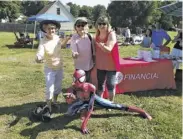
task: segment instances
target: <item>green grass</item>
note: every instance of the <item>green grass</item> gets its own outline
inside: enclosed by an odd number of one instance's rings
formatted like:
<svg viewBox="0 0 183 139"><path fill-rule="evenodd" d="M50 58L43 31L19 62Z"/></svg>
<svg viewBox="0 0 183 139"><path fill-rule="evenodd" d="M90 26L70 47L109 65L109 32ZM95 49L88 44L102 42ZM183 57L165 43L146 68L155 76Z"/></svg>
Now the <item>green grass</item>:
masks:
<svg viewBox="0 0 183 139"><path fill-rule="evenodd" d="M64 117L63 114L66 111L67 107L62 96L58 96L61 103L61 113L55 113L53 120L49 123L36 123L30 124L28 117L28 111L44 100L44 91L45 83L43 69L43 64L36 64L34 61L36 49L24 48L12 48L10 49L6 46L11 45L16 41L13 33L0 32L0 106L0 139L29 139L27 138L36 139L80 139L78 138L108 139L180 139L182 135L182 120L181 107L182 83L177 83L177 90L163 90L143 91L131 93L126 93L122 95L117 95L115 99L116 102L131 105L135 105L145 109L152 115L153 119L151 122L129 113L116 111L108 112L105 110L96 110L94 116L89 120L88 127L92 133L88 135L82 135L79 131L81 121L76 117L72 118ZM73 64L70 49L63 49L64 61L64 73L63 88L67 88L72 82ZM121 57L135 56L140 46L130 46L126 47L120 47L120 53ZM177 34L170 32L172 38ZM174 46L170 43L170 47Z"/></svg>

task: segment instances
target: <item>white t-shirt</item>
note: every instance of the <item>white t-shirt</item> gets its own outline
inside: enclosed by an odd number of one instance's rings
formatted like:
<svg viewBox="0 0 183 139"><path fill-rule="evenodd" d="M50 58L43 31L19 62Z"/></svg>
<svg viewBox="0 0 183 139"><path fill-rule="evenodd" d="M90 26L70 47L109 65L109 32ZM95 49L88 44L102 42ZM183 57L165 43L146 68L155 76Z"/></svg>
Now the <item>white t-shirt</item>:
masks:
<svg viewBox="0 0 183 139"><path fill-rule="evenodd" d="M38 59L45 59L45 67L46 67L50 68L54 70L58 70L62 69L63 65L63 61L61 55L61 44L59 36L55 35L54 35L52 40L49 40L45 37L41 39L39 45L37 55Z"/></svg>
<svg viewBox="0 0 183 139"><path fill-rule="evenodd" d="M127 29L125 33L125 37L130 38L131 36L131 34L130 29Z"/></svg>

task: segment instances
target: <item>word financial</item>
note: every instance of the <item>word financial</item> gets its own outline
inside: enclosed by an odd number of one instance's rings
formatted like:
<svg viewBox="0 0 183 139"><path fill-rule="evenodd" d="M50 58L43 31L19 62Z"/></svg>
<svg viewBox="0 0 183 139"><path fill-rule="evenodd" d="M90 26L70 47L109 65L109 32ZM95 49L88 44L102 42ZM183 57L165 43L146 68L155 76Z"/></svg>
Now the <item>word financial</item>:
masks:
<svg viewBox="0 0 183 139"><path fill-rule="evenodd" d="M126 74L122 76L124 77L123 80L135 80L140 79L138 80L145 79L143 80L157 79L159 78L157 73L146 73L142 74Z"/></svg>

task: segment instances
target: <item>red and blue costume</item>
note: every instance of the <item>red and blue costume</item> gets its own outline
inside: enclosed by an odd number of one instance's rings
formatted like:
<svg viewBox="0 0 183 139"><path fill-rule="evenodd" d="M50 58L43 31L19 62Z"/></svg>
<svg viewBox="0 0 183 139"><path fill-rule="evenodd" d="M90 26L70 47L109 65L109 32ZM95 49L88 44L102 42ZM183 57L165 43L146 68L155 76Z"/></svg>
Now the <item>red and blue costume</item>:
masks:
<svg viewBox="0 0 183 139"><path fill-rule="evenodd" d="M134 106L129 106L115 103L100 97L97 95L96 94L96 88L93 84L85 82L86 80L85 72L82 70L76 70L73 76L73 82L71 87L69 88L67 93L66 94L66 99L67 103L71 104L68 109L67 114L70 115L74 115L78 113L81 113L82 124L81 127L81 132L85 134L89 133L89 131L87 128L87 123L90 117L93 110L94 105L95 106L108 109L122 110L123 111L136 112L138 113L145 118L149 119L150 121L152 118L152 117L142 109Z"/></svg>

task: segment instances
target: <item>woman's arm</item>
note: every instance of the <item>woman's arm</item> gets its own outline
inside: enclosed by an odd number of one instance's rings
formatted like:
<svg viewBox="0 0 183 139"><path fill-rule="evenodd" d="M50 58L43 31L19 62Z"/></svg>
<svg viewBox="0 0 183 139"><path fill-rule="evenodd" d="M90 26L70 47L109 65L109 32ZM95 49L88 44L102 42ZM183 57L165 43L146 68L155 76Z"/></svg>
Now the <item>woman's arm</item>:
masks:
<svg viewBox="0 0 183 139"><path fill-rule="evenodd" d="M65 36L67 37L62 40L61 41L61 48L65 48L64 47L71 38L70 36Z"/></svg>
<svg viewBox="0 0 183 139"><path fill-rule="evenodd" d="M74 91L72 87L71 87L67 89L67 93L63 94L64 98L65 96L66 101L68 104L72 104L77 98L75 94L74 95Z"/></svg>
<svg viewBox="0 0 183 139"><path fill-rule="evenodd" d="M79 56L77 42L78 41L75 37L74 39L75 36L73 35L71 39L71 44L70 45L72 52L72 56L73 58L77 58Z"/></svg>

